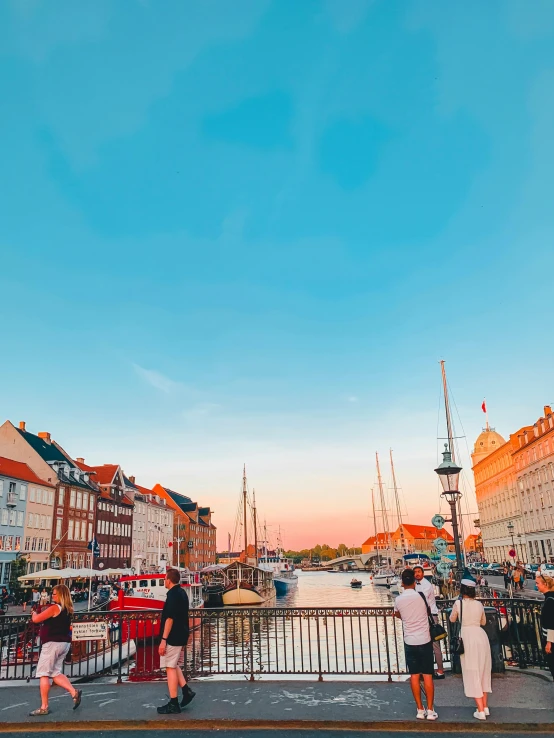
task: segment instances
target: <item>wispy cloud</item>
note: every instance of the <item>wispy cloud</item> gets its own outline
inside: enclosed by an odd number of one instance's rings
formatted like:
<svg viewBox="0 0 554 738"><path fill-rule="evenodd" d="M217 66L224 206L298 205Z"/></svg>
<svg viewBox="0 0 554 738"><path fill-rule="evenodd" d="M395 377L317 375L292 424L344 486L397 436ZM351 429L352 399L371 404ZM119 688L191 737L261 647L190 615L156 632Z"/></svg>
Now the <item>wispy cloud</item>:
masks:
<svg viewBox="0 0 554 738"><path fill-rule="evenodd" d="M350 403L357 403L359 399L357 396L356 396L350 395L352 396L348 396L347 401Z"/></svg>
<svg viewBox="0 0 554 738"><path fill-rule="evenodd" d="M169 394L182 387L181 383L175 381L167 377L163 374L155 370L144 368L137 364L133 364L133 367L138 376L153 387L167 394Z"/></svg>

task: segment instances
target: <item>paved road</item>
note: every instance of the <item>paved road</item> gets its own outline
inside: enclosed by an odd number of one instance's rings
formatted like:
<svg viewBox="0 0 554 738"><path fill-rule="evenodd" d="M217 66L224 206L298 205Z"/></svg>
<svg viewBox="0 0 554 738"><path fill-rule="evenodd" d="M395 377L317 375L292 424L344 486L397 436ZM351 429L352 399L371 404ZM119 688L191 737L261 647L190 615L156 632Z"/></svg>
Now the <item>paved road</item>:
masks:
<svg viewBox="0 0 554 738"><path fill-rule="evenodd" d="M525 582L524 592L530 596L538 597L543 598L535 587L535 583L533 579L526 579ZM485 576L490 586L496 588L504 589L504 580L502 576Z"/></svg>

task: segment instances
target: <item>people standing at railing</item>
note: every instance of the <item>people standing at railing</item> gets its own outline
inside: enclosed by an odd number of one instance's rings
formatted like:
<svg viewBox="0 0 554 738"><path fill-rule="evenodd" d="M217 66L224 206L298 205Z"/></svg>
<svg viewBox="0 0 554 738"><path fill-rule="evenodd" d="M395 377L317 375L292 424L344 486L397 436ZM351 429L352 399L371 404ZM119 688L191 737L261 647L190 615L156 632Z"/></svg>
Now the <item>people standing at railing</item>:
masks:
<svg viewBox="0 0 554 738"><path fill-rule="evenodd" d="M436 720L439 716L434 709L434 690L433 675L434 671L433 652L426 601L416 590L416 581L414 571L409 567L402 572L401 579L404 592L396 598L394 605L395 617L402 620L404 640L406 663L410 676L411 687L417 709L416 719ZM420 681L423 677L424 689L427 701L427 710L422 703Z"/></svg>
<svg viewBox="0 0 554 738"><path fill-rule="evenodd" d="M71 618L73 614L73 604L69 590L65 585L56 585L52 591L53 604L45 608L39 613L34 611L31 616L33 624L41 624L40 632L41 650L35 676L40 679L41 707L31 712L31 716L49 715L49 693L51 686L51 681L69 692L73 700L73 709L77 709L81 702L82 690L76 690L62 672L64 660L71 646Z"/></svg>
<svg viewBox="0 0 554 738"><path fill-rule="evenodd" d="M176 569L167 569L165 579L165 586L168 591L162 614L160 630L162 636L158 651L160 656L160 668L166 669L168 687L170 699L167 704L157 708L157 712L161 714L176 714L181 712L181 707L185 707L191 702L195 695L188 685L179 664L180 658L187 643L189 634L189 604L186 592L180 585L180 572ZM182 690L182 699L180 705L177 697L179 686Z"/></svg>
<svg viewBox="0 0 554 738"><path fill-rule="evenodd" d="M542 642L546 663L554 679L554 578L541 574L537 574L536 579L536 584L539 591L544 595L545 599L541 609L541 630Z"/></svg>
<svg viewBox="0 0 554 738"><path fill-rule="evenodd" d="M492 692L491 684L492 662L489 638L481 626L486 625L486 616L482 603L474 599L476 595L476 582L466 570L460 584L460 598L455 603L450 616L450 622L460 621L463 650L460 656L465 696L476 700L477 710L473 713L476 719L485 720L490 713L488 706L488 693Z"/></svg>
<svg viewBox="0 0 554 738"><path fill-rule="evenodd" d="M439 623L438 616L438 609L436 604L435 593L433 585L430 581L425 578L424 571L422 566L416 565L413 569L416 582L416 592L421 592L425 596L435 623ZM434 678L440 680L445 679L443 660L440 642L434 641L432 645L435 659L437 665L437 669L434 673Z"/></svg>

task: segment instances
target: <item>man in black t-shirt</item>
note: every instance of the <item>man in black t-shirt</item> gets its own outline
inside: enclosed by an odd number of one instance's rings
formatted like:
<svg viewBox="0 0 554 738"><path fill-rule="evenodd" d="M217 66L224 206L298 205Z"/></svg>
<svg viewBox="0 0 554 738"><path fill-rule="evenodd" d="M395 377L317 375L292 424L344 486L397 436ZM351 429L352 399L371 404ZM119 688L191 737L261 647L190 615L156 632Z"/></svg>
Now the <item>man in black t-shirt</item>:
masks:
<svg viewBox="0 0 554 738"><path fill-rule="evenodd" d="M189 604L186 592L180 585L180 575L177 569L168 569L166 573L165 586L168 590L166 601L162 612L161 629L161 641L159 646L160 666L166 669L170 701L166 705L156 708L159 714L173 714L181 712L181 708L189 704L196 694L188 687L183 673L179 665L179 661L183 650L187 643L189 632ZM182 699L180 705L177 697L179 685L182 689Z"/></svg>

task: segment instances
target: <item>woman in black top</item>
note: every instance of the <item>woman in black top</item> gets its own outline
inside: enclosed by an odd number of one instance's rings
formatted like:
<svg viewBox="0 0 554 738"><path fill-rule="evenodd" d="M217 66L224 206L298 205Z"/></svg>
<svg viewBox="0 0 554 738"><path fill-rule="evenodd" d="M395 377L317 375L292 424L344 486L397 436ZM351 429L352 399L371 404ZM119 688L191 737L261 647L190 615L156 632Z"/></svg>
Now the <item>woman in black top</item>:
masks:
<svg viewBox="0 0 554 738"><path fill-rule="evenodd" d="M540 574L539 573L536 577L536 582L538 590L545 595L545 599L541 611L541 630L545 659L553 677L554 677L554 578Z"/></svg>
<svg viewBox="0 0 554 738"><path fill-rule="evenodd" d="M71 642L71 617L73 613L73 605L69 589L64 585L56 585L52 591L52 597L53 603L40 612L34 611L31 617L33 623L40 624L41 651L35 676L40 679L41 707L31 712L30 716L39 716L49 714L48 698L52 680L55 684L65 689L72 695L75 710L81 702L82 690L76 690L62 672L64 659L70 648Z"/></svg>

